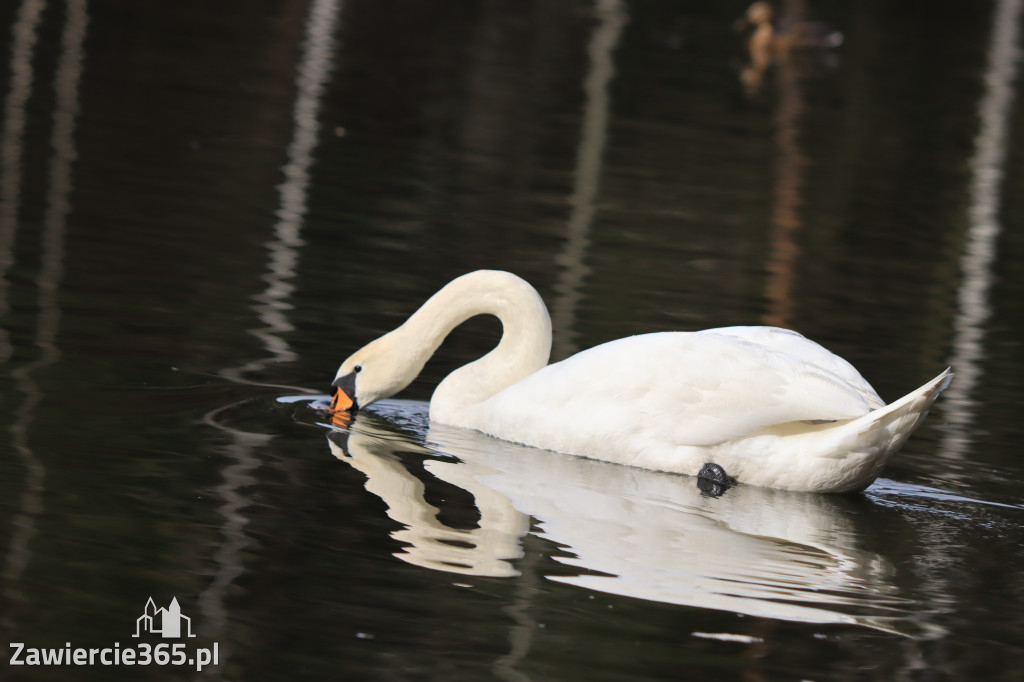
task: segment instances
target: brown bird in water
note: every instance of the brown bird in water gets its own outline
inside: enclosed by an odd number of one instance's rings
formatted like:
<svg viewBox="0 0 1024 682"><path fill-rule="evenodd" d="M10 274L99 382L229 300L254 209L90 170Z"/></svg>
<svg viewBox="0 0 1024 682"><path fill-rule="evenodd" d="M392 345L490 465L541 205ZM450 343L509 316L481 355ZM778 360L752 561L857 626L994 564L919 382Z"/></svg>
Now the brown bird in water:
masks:
<svg viewBox="0 0 1024 682"><path fill-rule="evenodd" d="M762 0L752 4L747 11L745 19L739 22L739 27L753 26L754 30L749 42L751 51L780 53L793 50L810 49L828 49L837 47L843 43L843 35L820 22L810 21L802 21L776 22L775 10L771 3Z"/></svg>
<svg viewBox="0 0 1024 682"><path fill-rule="evenodd" d="M788 65L799 75L808 76L830 64L831 57L830 50L842 44L844 35L821 22L798 20L776 22L775 10L771 3L761 0L749 6L745 16L736 22L737 31L754 27L748 41L750 64L741 71L741 79L750 95L757 92L769 67L774 63Z"/></svg>

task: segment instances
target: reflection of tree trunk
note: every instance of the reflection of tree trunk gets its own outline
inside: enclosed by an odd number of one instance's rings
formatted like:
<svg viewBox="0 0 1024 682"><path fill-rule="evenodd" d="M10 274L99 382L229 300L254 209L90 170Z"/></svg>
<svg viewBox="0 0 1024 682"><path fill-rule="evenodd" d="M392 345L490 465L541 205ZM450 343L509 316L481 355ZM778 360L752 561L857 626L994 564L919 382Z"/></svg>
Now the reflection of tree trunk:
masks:
<svg viewBox="0 0 1024 682"><path fill-rule="evenodd" d="M43 510L45 467L29 446L29 429L36 408L44 396L32 375L36 370L56 364L61 354L56 342L61 315L58 300L58 290L64 271L65 232L70 206L72 165L77 155L74 144L74 128L79 109L78 94L84 54L83 48L88 20L85 0L68 0L54 87L56 95L51 142L53 153L50 162L43 227L41 267L36 281L39 287L37 302L39 311L34 346L42 352L38 359L10 372L24 398L15 410L11 431L14 449L26 470L26 480L16 516L4 570L5 598L23 599L18 586L31 557L28 545L35 532L35 520ZM5 125L2 140L3 211L0 215L0 263L5 269L13 260L13 240L18 221L22 167L21 139L26 123L26 109L32 78L32 58L43 2L24 2L14 28L15 45L12 51L12 87L7 100ZM9 358L9 345L4 338L0 353L0 362ZM13 628L14 624L8 620L5 625ZM0 312L7 310L4 300ZM9 620L13 611L5 610Z"/></svg>
<svg viewBox="0 0 1024 682"><path fill-rule="evenodd" d="M545 86L551 61L557 58L556 46L565 40L563 19L554 3L532 3L528 6L516 0L487 0L480 4L472 38L469 44L465 74L465 98L459 109L459 136L457 147L461 152L453 177L455 205L443 209L459 216L481 217L483 227L457 228L451 237L471 246L467 250L475 258L501 250L520 239L515 231L494 229L491 222L495 213L512 222L528 222L533 219L528 202L522 200L530 191L539 169L537 149L541 136L538 108L550 95ZM440 143L434 153L449 154L448 144ZM445 80L439 80L440 87L450 87Z"/></svg>
<svg viewBox="0 0 1024 682"><path fill-rule="evenodd" d="M0 139L0 318L9 310L7 271L14 261L13 249L19 214L23 168L22 161L22 149L24 132L27 124L26 104L30 96L33 77L33 54L37 40L40 17L46 3L42 0L23 0L13 25L10 49L11 55L10 70L11 76L8 94L5 100L2 135ZM0 362L6 362L10 357L12 350L6 330L0 327Z"/></svg>
<svg viewBox="0 0 1024 682"><path fill-rule="evenodd" d="M970 443L969 433L975 418L976 402L973 396L982 373L984 327L991 313L988 297L992 282L992 268L996 255L997 241L1002 228L999 218L1002 185L1007 161L1009 122L1013 112L1014 86L1018 74L1019 28L1022 12L1022 0L1000 0L994 8L988 66L985 73L985 93L978 105L979 130L976 139L976 149L970 163L972 178L970 190L969 228L960 264L963 278L958 293L958 310L954 323L953 357L950 362L957 376L945 395L947 428L940 450L944 455L962 458Z"/></svg>
<svg viewBox="0 0 1024 682"><path fill-rule="evenodd" d="M517 564L521 575L517 578L515 595L511 603L501 610L514 621L509 633L510 650L506 655L496 661L492 667L495 677L508 682L529 682L531 678L516 667L528 657L533 640L533 634L538 626L536 619L530 612L531 607L542 593L540 587L540 564L541 552L529 548L533 534L527 534L522 539L524 556Z"/></svg>
<svg viewBox="0 0 1024 682"><path fill-rule="evenodd" d="M262 341L268 355L238 367L222 369L220 375L234 382L265 384L247 379L246 374L264 369L268 364L293 360L295 356L283 334L294 329L286 313L292 306L288 301L292 294L301 244L300 232L308 207L308 189L314 149L318 141L320 129L318 118L320 102L332 65L335 44L333 38L340 10L340 0L313 0L309 8L302 59L297 68L295 101L293 107L293 136L287 151L287 161L282 171L285 180L278 186L280 201L272 238L266 242L269 255L264 291L252 297L254 309L262 326L249 331ZM270 440L270 436L233 429L220 423L219 414L234 405L212 411L204 422L228 434L232 442L223 450L228 462L221 472L223 481L214 492L223 501L218 510L224 520L220 527L221 541L212 557L218 569L210 584L198 597L204 628L211 638L221 642L221 664L232 656L231 646L225 639L229 616L225 601L229 587L244 571L243 552L251 543L245 529L250 519L244 511L252 502L244 491L255 483L253 472L262 464L256 452Z"/></svg>
<svg viewBox="0 0 1024 682"><path fill-rule="evenodd" d="M608 89L615 72L613 56L627 18L621 0L597 0L596 14L599 22L593 33L588 50L590 67L583 83L585 98L581 133L577 153L573 193L569 203L571 210L566 232L566 242L556 261L561 270L555 290L557 296L552 307L554 338L553 359L561 360L578 350L573 342L573 328L578 305L582 295L580 289L588 271L583 259L591 238L589 234L593 222L610 117L610 101Z"/></svg>
<svg viewBox="0 0 1024 682"><path fill-rule="evenodd" d="M308 207L308 189L313 161L312 153L317 144L320 131L318 116L324 89L332 64L334 45L333 37L341 0L313 0L309 10L303 58L297 69L297 91L293 109L293 136L287 151L287 161L282 170L284 181L278 186L279 204L273 238L266 243L270 256L263 280L267 282L266 290L252 297L257 303L253 307L264 327L248 330L259 338L270 355L236 368L222 369L221 375L237 383L252 383L244 375L261 370L270 364L293 361L296 355L282 335L295 329L285 313L293 307L288 301L295 289L293 282L298 264L298 250L303 244L300 233Z"/></svg>
<svg viewBox="0 0 1024 682"><path fill-rule="evenodd" d="M778 147L775 196L772 212L771 229L769 234L770 252L767 260L768 278L766 286L768 310L763 317L766 324L785 327L791 323L794 312L793 288L799 252L797 234L802 226L800 211L803 206L804 172L809 162L800 149L800 122L806 108L797 67L786 59L777 60L778 103L775 118L776 129L775 140ZM802 0L789 0L782 4L780 22L793 22L804 19L805 6Z"/></svg>

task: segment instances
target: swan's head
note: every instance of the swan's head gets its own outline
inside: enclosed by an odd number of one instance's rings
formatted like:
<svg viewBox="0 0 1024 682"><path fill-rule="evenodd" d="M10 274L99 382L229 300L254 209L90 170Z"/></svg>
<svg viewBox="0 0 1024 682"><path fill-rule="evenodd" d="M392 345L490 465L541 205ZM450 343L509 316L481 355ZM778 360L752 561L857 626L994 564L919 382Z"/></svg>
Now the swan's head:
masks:
<svg viewBox="0 0 1024 682"><path fill-rule="evenodd" d="M355 411L372 403L396 394L408 386L422 369L423 363L407 344L403 343L396 330L372 342L353 354L341 364L332 383L334 394L331 406L332 411Z"/></svg>

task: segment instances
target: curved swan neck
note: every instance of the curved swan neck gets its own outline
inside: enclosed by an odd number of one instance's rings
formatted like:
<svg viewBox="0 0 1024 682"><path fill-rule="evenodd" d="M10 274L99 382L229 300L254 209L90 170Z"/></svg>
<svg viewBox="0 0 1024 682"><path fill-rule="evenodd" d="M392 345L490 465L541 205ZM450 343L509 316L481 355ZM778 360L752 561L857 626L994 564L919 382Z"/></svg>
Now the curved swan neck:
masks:
<svg viewBox="0 0 1024 682"><path fill-rule="evenodd" d="M431 401L431 418L451 424L458 412L467 410L545 366L549 360L551 345L551 326L549 314L540 296L532 286L517 276L502 271L477 271L455 279L434 295L394 333L409 337L409 346L418 349L416 366L420 369L453 329L465 321L479 314L490 314L499 318L503 327L503 334L497 347L481 358L451 373L436 389Z"/></svg>

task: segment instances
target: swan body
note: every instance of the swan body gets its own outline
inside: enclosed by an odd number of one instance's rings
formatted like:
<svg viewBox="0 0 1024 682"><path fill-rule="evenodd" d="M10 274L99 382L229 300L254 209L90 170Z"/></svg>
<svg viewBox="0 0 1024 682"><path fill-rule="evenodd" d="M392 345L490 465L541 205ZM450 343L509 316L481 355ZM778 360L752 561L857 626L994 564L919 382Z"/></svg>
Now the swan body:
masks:
<svg viewBox="0 0 1024 682"><path fill-rule="evenodd" d="M336 375L334 409L356 409L401 391L416 377L450 331L475 314L495 314L503 323L502 341L490 353L450 374L437 386L430 403L430 421L477 430L501 439L545 449L655 470L697 475L705 463L717 463L740 483L784 489L842 493L865 489L920 423L932 403L953 377L950 369L888 406L849 363L795 332L772 327L731 327L693 332L667 332L637 335L602 344L548 366L552 330L546 306L533 287L513 274L497 271L476 271L453 280L430 299L400 327L365 346L343 362Z"/></svg>

